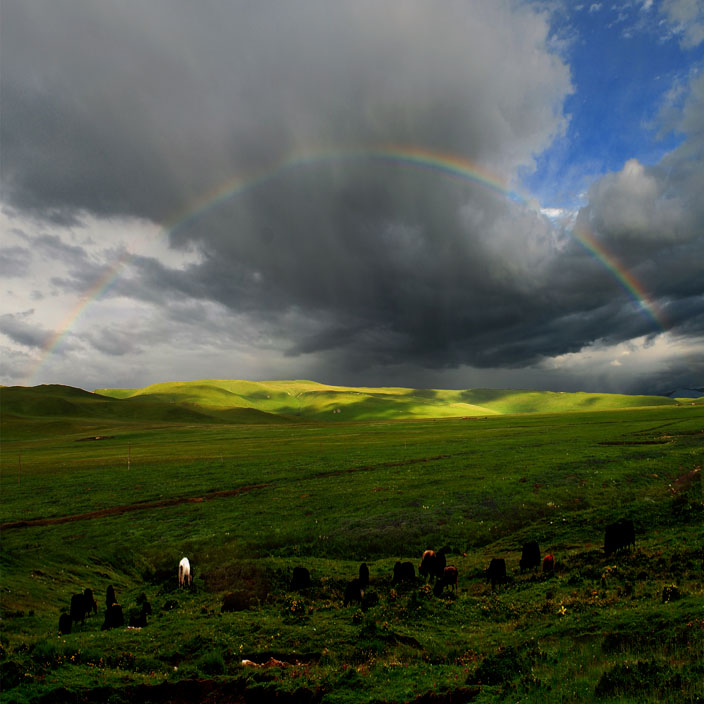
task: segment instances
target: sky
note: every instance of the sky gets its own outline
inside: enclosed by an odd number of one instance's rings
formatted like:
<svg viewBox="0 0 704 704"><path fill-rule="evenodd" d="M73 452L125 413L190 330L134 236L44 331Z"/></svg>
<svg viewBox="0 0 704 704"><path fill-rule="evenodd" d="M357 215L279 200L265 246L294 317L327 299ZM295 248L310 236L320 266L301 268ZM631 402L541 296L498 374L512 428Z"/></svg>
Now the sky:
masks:
<svg viewBox="0 0 704 704"><path fill-rule="evenodd" d="M0 10L0 384L65 383L87 389L206 378L305 379L340 385L440 388L514 388L654 394L704 385L704 0L618 0L580 3L564 0L336 0L200 0L3 0Z"/></svg>

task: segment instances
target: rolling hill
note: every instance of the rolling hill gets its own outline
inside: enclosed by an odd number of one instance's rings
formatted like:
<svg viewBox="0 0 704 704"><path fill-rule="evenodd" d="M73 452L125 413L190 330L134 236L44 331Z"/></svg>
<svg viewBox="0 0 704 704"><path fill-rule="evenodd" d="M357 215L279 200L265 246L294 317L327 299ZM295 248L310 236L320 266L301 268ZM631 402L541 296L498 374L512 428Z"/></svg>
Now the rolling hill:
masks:
<svg viewBox="0 0 704 704"><path fill-rule="evenodd" d="M16 429L27 419L66 423L71 420L92 421L96 424L131 422L182 424L264 424L309 421L330 421L409 420L460 417L484 417L492 415L613 410L640 407L676 405L681 401L669 397L587 393L565 393L542 391L478 389L454 390L387 387L375 388L332 386L304 380L258 382L239 380L198 380L200 381L159 383L139 389L97 389L93 392L62 385L44 385L33 387L4 387L0 390L3 426L11 422Z"/></svg>
<svg viewBox="0 0 704 704"><path fill-rule="evenodd" d="M341 421L346 420L399 419L481 416L496 414L604 410L677 404L677 400L658 396L641 396L588 393L565 393L541 391L479 389L456 390L386 387L376 388L333 386L305 380L283 381L200 380L189 382L176 382L155 384L139 389L97 389L96 394L132 401L139 399L171 403L209 413L234 408L251 409L288 418Z"/></svg>

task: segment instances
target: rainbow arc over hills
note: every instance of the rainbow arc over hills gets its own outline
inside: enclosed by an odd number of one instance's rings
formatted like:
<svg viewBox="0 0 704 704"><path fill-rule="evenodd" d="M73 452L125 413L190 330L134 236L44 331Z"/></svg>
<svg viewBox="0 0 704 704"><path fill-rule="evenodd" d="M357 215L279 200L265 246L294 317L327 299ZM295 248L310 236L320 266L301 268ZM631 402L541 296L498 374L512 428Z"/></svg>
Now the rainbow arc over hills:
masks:
<svg viewBox="0 0 704 704"><path fill-rule="evenodd" d="M289 157L271 166L245 174L239 174L189 204L164 222L156 237L160 238L174 233L226 202L288 173L329 163L378 163L400 168L421 169L462 183L478 185L514 202L526 204L528 200L515 190L511 189L503 179L485 167L455 154L445 153L416 146L389 145L371 148L333 149L309 151ZM94 301L99 300L110 288L138 255L123 253L114 264L109 267L83 295L44 343L40 357L27 376L25 383L30 384L73 327ZM666 328L664 317L648 296L645 288L587 229L573 229L571 233L591 255L604 266L634 300L661 332Z"/></svg>

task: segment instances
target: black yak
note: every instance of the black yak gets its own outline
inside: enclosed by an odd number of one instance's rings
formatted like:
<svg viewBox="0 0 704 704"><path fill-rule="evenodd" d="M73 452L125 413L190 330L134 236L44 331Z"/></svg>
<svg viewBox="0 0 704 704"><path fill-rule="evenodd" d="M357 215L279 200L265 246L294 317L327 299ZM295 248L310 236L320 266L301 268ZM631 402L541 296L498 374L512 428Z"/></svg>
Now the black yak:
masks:
<svg viewBox="0 0 704 704"><path fill-rule="evenodd" d="M370 576L369 569L366 563L362 563L359 568L359 581L362 588L363 589L369 585L370 580Z"/></svg>
<svg viewBox="0 0 704 704"><path fill-rule="evenodd" d="M133 628L141 628L147 626L147 616L151 614L152 612L151 606L149 602L145 600L142 604L141 612L131 612L129 619L129 626Z"/></svg>
<svg viewBox="0 0 704 704"><path fill-rule="evenodd" d="M635 546L635 531L633 522L629 519L622 518L614 523L607 525L605 529L604 546L604 552L607 557L615 553L630 549Z"/></svg>
<svg viewBox="0 0 704 704"><path fill-rule="evenodd" d="M364 597L364 590L358 578L355 578L348 583L345 589L343 606L346 606L354 601L361 603Z"/></svg>
<svg viewBox="0 0 704 704"><path fill-rule="evenodd" d="M84 591L84 599L86 611L86 615L90 615L91 611L95 614L99 613L98 612L98 606L97 602L94 597L93 590L87 587Z"/></svg>
<svg viewBox="0 0 704 704"><path fill-rule="evenodd" d="M307 588L311 586L311 579L309 570L304 567L298 566L294 567L291 582L291 590L298 590Z"/></svg>
<svg viewBox="0 0 704 704"><path fill-rule="evenodd" d="M519 563L521 573L526 569L536 568L540 566L541 562L541 555L539 545L537 541L533 540L524 544L522 550L522 556Z"/></svg>
<svg viewBox="0 0 704 704"><path fill-rule="evenodd" d="M486 571L486 579L491 582L492 590L494 589L497 584L505 584L507 581L506 564L504 558L492 558L489 567Z"/></svg>
<svg viewBox="0 0 704 704"><path fill-rule="evenodd" d="M88 607L85 598L84 593L72 594L70 606L70 618L74 624L79 622L84 625L86 615L88 611Z"/></svg>
<svg viewBox="0 0 704 704"><path fill-rule="evenodd" d="M117 602L115 591L113 585L108 585L106 593L106 608L109 609L111 605Z"/></svg>
<svg viewBox="0 0 704 704"><path fill-rule="evenodd" d="M60 635L70 634L72 627L72 620L70 615L66 613L60 614L58 627Z"/></svg>
<svg viewBox="0 0 704 704"><path fill-rule="evenodd" d="M105 610L105 620L101 627L101 631L124 626L124 616L122 607L119 603L114 603Z"/></svg>
<svg viewBox="0 0 704 704"><path fill-rule="evenodd" d="M394 566L392 584L396 585L406 581L415 581L415 570L412 562L408 561L403 562L397 561Z"/></svg>

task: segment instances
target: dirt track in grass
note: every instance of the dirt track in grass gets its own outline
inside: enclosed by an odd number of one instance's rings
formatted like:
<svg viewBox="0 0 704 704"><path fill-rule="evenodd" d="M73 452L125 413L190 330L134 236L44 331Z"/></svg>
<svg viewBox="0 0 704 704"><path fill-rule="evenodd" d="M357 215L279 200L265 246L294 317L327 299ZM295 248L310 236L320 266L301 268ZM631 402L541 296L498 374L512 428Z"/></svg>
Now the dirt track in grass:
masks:
<svg viewBox="0 0 704 704"><path fill-rule="evenodd" d="M188 503L198 503L211 500L236 496L254 490L272 487L273 483L263 483L240 487L236 489L211 492L200 496L178 497L153 501L146 501L112 507L84 513L57 517L29 519L0 524L0 530L44 526L108 517L136 511L175 506ZM317 479L343 475L348 473L372 471L382 468L398 467L449 459L467 453L459 453L455 455L442 455L409 459L382 463L378 465L365 465L317 473L311 477Z"/></svg>
<svg viewBox="0 0 704 704"><path fill-rule="evenodd" d="M254 490L266 488L271 485L265 483L240 487L235 489L212 492L200 496L190 497L178 497L154 501L148 501L116 506L86 513L42 519L31 519L0 524L0 530L51 525L113 516L136 511L167 507L189 503L198 503L215 499L236 496Z"/></svg>

